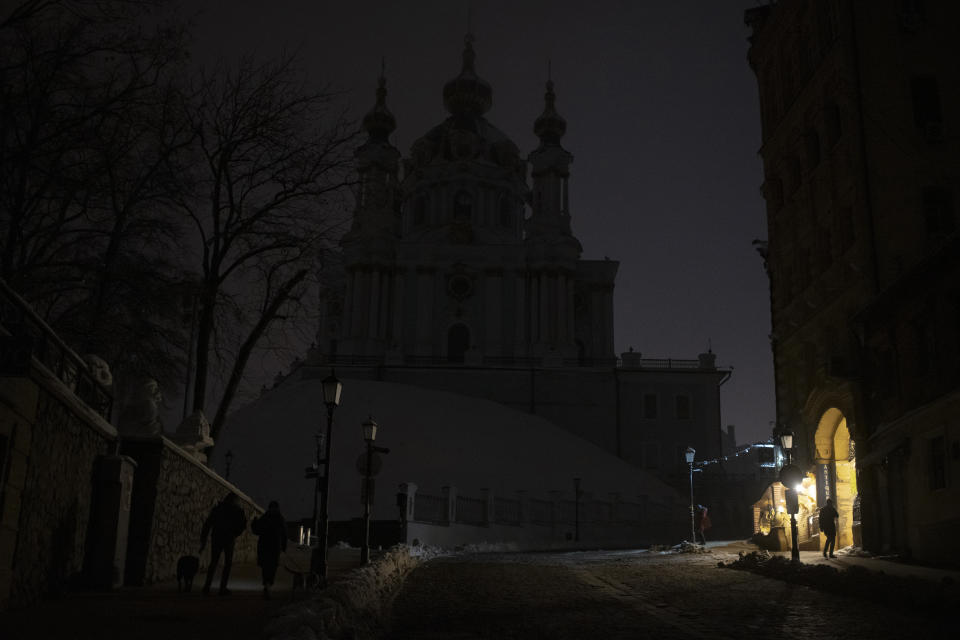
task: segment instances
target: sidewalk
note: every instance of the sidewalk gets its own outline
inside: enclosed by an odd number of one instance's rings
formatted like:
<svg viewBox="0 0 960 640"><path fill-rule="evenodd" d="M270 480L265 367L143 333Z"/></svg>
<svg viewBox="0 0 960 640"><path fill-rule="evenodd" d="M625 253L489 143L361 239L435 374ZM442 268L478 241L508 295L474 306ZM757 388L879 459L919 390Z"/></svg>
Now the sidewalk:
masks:
<svg viewBox="0 0 960 640"><path fill-rule="evenodd" d="M851 553L851 547L836 551L836 558L824 558L821 551L799 551L799 562L806 564L820 564L834 567L840 571L853 566L858 566L868 570L901 577L910 577L937 582L942 582L946 579L960 585L960 570L922 566L901 562L889 557L865 557ZM746 541L722 541L709 543L707 546L714 554L729 553L736 555L741 551L748 553L759 550L758 546ZM791 558L791 551L769 552L780 557Z"/></svg>
<svg viewBox="0 0 960 640"><path fill-rule="evenodd" d="M180 640L229 638L233 640L262 640L265 623L291 600L292 576L282 568L278 572L271 600L263 599L260 569L253 564L234 564L228 586L233 595L216 596L218 572L211 595L203 597L201 590L205 574L201 573L195 578L192 593L178 593L176 580L145 587L127 587L113 591L90 591L71 593L60 599L44 601L30 608L0 613L0 639L5 640L31 640L53 638L60 640L131 640ZM328 575L333 578L359 566L359 549L330 549ZM298 600L307 597L299 590L295 596Z"/></svg>

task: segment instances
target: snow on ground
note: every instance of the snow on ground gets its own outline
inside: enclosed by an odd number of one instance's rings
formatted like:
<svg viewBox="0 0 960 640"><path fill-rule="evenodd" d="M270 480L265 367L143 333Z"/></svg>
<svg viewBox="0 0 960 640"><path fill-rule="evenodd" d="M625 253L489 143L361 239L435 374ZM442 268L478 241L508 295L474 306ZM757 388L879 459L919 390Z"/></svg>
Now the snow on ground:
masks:
<svg viewBox="0 0 960 640"><path fill-rule="evenodd" d="M396 383L345 379L342 401L334 416L331 483L331 519L343 520L361 516L360 490L362 481L355 464L365 450L361 425L371 414L380 426L376 445L390 448L376 485L374 518L397 519L395 495L401 482L417 483L420 492L438 496L443 485L455 486L460 496L479 497L481 488L491 489L495 495L515 497L517 490L526 490L528 498L547 498L550 489L572 494L572 478L582 477L583 490L605 500L609 492L620 492L623 500L631 503L644 494L653 502L676 494L654 477L542 418L491 401ZM319 379L303 378L302 367L252 404L233 413L215 450L212 467L222 471L225 452L233 452L230 480L262 504L277 499L287 519L299 519L313 513L313 482L304 479L304 469L315 460L315 432L327 426Z"/></svg>

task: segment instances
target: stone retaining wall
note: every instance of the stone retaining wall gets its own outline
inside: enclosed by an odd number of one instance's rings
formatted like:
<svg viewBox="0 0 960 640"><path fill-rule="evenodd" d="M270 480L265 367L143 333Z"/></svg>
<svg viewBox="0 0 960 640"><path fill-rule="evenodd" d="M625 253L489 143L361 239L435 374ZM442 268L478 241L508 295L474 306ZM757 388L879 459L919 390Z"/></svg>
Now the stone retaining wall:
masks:
<svg viewBox="0 0 960 640"><path fill-rule="evenodd" d="M57 595L83 580L91 507L94 497L94 473L98 457L109 454L117 435L109 424L91 412L80 411L71 406L69 390L40 367L34 366L32 378L6 379L4 387L12 395L0 394L3 418L12 424L7 476L3 499L4 549L0 556L11 557L9 591L0 595L0 606L24 606L44 596Z"/></svg>
<svg viewBox="0 0 960 640"><path fill-rule="evenodd" d="M236 493L249 521L254 517L263 513L263 509L233 485L227 482L171 441L162 437L124 438L121 452L138 462L134 485L125 581L129 585L150 584L175 577L177 559L184 555L200 555L202 566L206 566L209 556L209 543L203 554L199 553L202 524L212 508L229 492ZM256 538L248 529L238 538L234 556L234 562L254 562L256 557Z"/></svg>

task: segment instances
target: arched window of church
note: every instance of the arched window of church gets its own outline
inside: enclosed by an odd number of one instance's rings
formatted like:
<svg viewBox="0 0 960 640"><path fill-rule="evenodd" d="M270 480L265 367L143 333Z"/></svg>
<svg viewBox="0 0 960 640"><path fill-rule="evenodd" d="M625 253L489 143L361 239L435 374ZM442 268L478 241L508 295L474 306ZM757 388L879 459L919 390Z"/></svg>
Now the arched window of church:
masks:
<svg viewBox="0 0 960 640"><path fill-rule="evenodd" d="M460 363L464 362L465 354L469 347L470 334L468 328L462 324L457 324L450 327L448 335L447 361L454 363Z"/></svg>
<svg viewBox="0 0 960 640"><path fill-rule="evenodd" d="M505 228L512 228L514 220L513 204L509 196L505 195L501 197L500 204L500 225Z"/></svg>
<svg viewBox="0 0 960 640"><path fill-rule="evenodd" d="M472 215L472 197L467 191L461 190L456 193L454 200L454 209L453 213L454 221L459 222L470 222Z"/></svg>
<svg viewBox="0 0 960 640"><path fill-rule="evenodd" d="M413 224L417 226L425 224L426 218L427 201L426 196L420 195L415 198L413 209Z"/></svg>

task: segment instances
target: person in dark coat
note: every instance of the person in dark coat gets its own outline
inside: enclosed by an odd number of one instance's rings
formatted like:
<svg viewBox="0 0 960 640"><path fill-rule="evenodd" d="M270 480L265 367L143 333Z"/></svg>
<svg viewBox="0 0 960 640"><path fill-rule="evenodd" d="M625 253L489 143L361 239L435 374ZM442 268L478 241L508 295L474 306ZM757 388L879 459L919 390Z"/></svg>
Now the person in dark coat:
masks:
<svg viewBox="0 0 960 640"><path fill-rule="evenodd" d="M202 552L209 536L211 541L211 556L203 591L204 595L208 595L219 560L222 552L224 559L224 565L221 573L219 595L231 595L227 587L232 564L233 554L236 538L246 529L246 516L242 508L237 502L236 495L229 492L210 512L202 527L200 552Z"/></svg>
<svg viewBox="0 0 960 640"><path fill-rule="evenodd" d="M262 572L264 598L270 598L269 589L273 584L279 562L279 555L287 549L287 537L286 524L276 501L271 501L264 515L253 520L251 524L251 531L259 536L257 546L257 560Z"/></svg>
<svg viewBox="0 0 960 640"><path fill-rule="evenodd" d="M694 542L699 542L705 546L706 545L705 536L705 531L709 529L712 525L712 524L708 515L708 508L702 505L697 505L695 516L695 526L696 538Z"/></svg>
<svg viewBox="0 0 960 640"><path fill-rule="evenodd" d="M836 521L839 515L833 504L832 500L827 498L824 506L820 509L819 524L821 532L825 534L825 541L823 551L823 557L835 558L834 551L837 529Z"/></svg>

